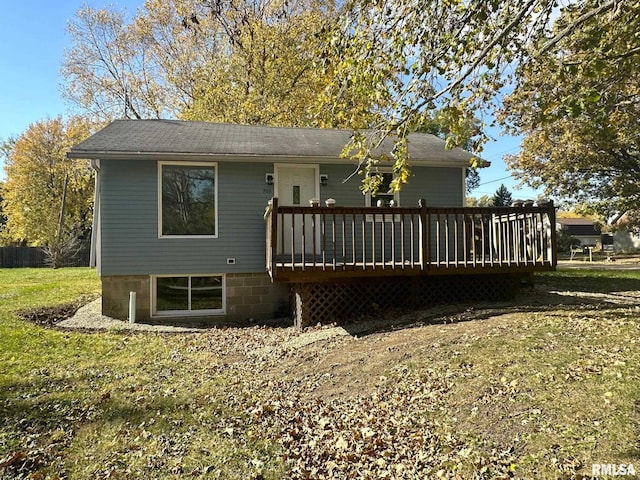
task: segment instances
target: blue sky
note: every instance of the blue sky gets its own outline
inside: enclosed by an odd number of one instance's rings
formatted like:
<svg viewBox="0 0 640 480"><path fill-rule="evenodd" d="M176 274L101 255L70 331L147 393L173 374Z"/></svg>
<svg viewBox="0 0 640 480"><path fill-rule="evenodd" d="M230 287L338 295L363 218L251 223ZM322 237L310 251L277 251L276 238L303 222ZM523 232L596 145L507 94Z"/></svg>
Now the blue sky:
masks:
<svg viewBox="0 0 640 480"><path fill-rule="evenodd" d="M31 123L69 113L69 107L62 98L60 85L62 80L59 72L64 51L69 41L66 31L67 24L77 10L86 4L95 8L112 6L133 12L143 4L143 0L84 0L8 0L3 3L0 18L0 140L19 135L25 131ZM0 168L0 179L4 178L4 171Z"/></svg>
<svg viewBox="0 0 640 480"><path fill-rule="evenodd" d="M69 40L66 31L67 24L77 10L86 4L94 8L109 7L128 10L131 14L143 4L143 0L60 0L53 2L49 0L9 0L4 3L0 20L0 141L23 133L32 122L68 114L70 109L61 96L61 79L59 72L63 54ZM481 186L472 192L472 196L492 195L502 182L512 191L514 198L536 198L538 193L528 188L514 191L515 181L510 178L502 159L503 155L518 152L520 139L499 136L499 131L491 131L496 140L486 145L482 156L493 165L481 171ZM0 167L0 180L4 179L4 171Z"/></svg>

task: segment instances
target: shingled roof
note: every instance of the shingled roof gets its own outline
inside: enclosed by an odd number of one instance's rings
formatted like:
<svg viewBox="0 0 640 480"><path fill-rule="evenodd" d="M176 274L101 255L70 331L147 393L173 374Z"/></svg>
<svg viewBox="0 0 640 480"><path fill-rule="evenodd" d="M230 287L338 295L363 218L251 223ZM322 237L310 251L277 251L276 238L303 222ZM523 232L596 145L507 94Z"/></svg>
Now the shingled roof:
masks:
<svg viewBox="0 0 640 480"><path fill-rule="evenodd" d="M600 236L601 232L597 230L593 221L589 219L579 217L581 218L557 218L557 223L561 224L563 228L566 228L571 235L580 236Z"/></svg>
<svg viewBox="0 0 640 480"><path fill-rule="evenodd" d="M73 147L66 155L71 159L177 159L181 158L216 157L266 159L287 158L318 161L338 159L353 132L349 130L271 127L170 120L116 120L86 140ZM444 141L436 136L425 134L410 134L409 139L409 150L412 163L444 164L459 166L467 166L474 155L459 148L446 150ZM392 140L386 140L382 146L382 151L390 152Z"/></svg>

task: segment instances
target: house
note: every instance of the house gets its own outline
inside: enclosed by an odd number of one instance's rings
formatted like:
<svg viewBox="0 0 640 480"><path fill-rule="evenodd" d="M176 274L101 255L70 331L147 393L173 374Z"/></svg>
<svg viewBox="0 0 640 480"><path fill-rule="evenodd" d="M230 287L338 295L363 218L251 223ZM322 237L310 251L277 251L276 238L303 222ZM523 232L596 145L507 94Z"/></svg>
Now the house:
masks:
<svg viewBox="0 0 640 480"><path fill-rule="evenodd" d="M623 252L628 253L640 251L640 230L637 226L638 215L638 211L629 211L612 219L610 224L615 232L606 234L612 250L616 252ZM605 237L603 233L603 242Z"/></svg>
<svg viewBox="0 0 640 480"><path fill-rule="evenodd" d="M437 292L451 299L463 298L469 290L490 297L490 273L497 275L495 284L511 288L513 275L555 268L554 209L548 205L521 208L465 209L465 175L472 155L460 149L445 150L443 140L428 134L411 134L408 145L414 178L398 194L383 188L377 196L362 195L356 162L339 156L352 132L344 130L282 128L160 120L117 120L70 150L68 158L89 159L96 172L94 241L95 263L102 282L103 314L123 319L128 318L130 292L136 292L135 319L145 321L247 322L292 313L298 325L327 320L374 306L432 297ZM382 165L384 184L394 178L390 166ZM380 149L390 151L389 140ZM476 276L486 274L481 283Z"/></svg>
<svg viewBox="0 0 640 480"><path fill-rule="evenodd" d="M563 229L567 231L573 239L580 241L580 246L585 247L595 247L596 245L601 243L601 233L592 220L580 217L578 218L557 218L557 229Z"/></svg>

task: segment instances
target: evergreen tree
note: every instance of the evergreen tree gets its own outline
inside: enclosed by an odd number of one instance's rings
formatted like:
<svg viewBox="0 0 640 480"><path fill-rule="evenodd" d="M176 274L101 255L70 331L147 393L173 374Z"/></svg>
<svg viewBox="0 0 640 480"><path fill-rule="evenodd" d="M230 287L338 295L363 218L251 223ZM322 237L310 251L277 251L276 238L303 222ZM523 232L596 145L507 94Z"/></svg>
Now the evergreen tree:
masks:
<svg viewBox="0 0 640 480"><path fill-rule="evenodd" d="M507 206L511 206L513 202L512 195L506 187L502 184L496 191L492 199L492 205L498 207Z"/></svg>

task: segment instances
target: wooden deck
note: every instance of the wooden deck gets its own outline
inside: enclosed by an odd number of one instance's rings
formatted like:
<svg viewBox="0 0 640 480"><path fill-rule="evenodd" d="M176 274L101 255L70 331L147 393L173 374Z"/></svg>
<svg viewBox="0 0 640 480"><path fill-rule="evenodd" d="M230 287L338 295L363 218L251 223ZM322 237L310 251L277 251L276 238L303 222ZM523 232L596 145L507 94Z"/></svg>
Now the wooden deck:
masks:
<svg viewBox="0 0 640 480"><path fill-rule="evenodd" d="M270 202L265 213L266 227L266 268L274 282L302 283L361 277L535 272L555 269L557 261L555 246L555 210L553 205L488 208L302 207L283 207L275 197Z"/></svg>

